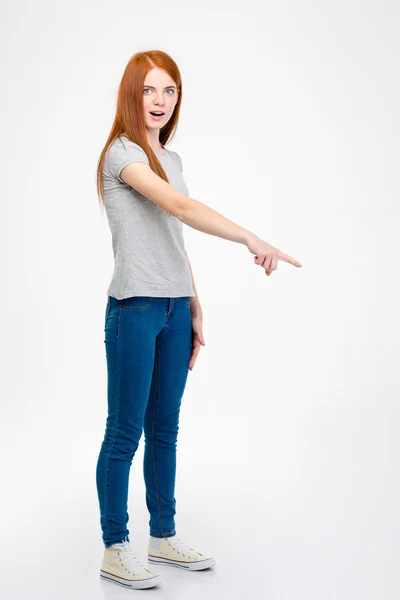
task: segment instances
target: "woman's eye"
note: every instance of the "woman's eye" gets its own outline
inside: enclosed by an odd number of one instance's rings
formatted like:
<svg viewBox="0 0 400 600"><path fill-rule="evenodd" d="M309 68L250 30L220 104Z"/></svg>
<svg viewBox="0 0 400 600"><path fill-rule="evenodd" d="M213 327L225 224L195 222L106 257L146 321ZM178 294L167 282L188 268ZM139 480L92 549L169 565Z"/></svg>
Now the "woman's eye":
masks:
<svg viewBox="0 0 400 600"><path fill-rule="evenodd" d="M168 94L168 95L172 95L174 92L174 90L172 89L168 89L167 92L171 92L172 94ZM144 88L144 92L146 92L148 89L151 93L151 89L149 88Z"/></svg>

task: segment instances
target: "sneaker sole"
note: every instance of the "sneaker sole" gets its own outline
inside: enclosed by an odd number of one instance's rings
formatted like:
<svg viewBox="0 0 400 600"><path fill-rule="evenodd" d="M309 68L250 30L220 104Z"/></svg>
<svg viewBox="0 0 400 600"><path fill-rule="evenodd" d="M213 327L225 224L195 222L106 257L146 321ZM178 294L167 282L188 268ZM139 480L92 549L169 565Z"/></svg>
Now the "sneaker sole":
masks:
<svg viewBox="0 0 400 600"><path fill-rule="evenodd" d="M159 575L155 575L149 578L138 580L130 580L124 579L107 572L100 570L100 578L106 581L112 582L122 586L126 588L137 589L143 589L156 586L161 583L161 579Z"/></svg>
<svg viewBox="0 0 400 600"><path fill-rule="evenodd" d="M175 566L173 567L181 568L187 570L201 570L209 568L215 565L216 563L215 559L213 558L191 562L182 562L171 559L162 558L153 556L149 554L148 557L148 562L153 564L160 565Z"/></svg>

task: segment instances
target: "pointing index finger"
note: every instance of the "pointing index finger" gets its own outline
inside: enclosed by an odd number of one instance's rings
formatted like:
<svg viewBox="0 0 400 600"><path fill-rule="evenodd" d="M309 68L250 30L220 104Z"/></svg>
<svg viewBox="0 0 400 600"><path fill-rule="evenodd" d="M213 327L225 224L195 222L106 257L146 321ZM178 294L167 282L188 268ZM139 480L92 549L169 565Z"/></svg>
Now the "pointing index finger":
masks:
<svg viewBox="0 0 400 600"><path fill-rule="evenodd" d="M279 250L279 255L278 260L281 260L289 263L297 267L301 267L303 265L302 264L290 256L280 251Z"/></svg>

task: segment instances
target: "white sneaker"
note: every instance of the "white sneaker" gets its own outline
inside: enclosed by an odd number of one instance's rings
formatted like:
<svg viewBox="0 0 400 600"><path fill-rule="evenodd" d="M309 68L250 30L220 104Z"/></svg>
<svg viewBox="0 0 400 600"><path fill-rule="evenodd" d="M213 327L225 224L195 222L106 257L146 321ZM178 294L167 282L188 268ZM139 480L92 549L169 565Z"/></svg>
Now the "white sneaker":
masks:
<svg viewBox="0 0 400 600"><path fill-rule="evenodd" d="M125 540L123 542L114 544L105 549L104 556L100 570L100 577L105 580L113 582L127 588L140 589L147 588L155 586L161 582L160 576L149 570L138 560L131 547L129 542Z"/></svg>
<svg viewBox="0 0 400 600"><path fill-rule="evenodd" d="M148 551L148 562L154 564L160 565L161 564L172 566L188 570L202 570L213 566L217 563L212 556L202 554L186 544L176 536L165 538L159 538L150 536Z"/></svg>

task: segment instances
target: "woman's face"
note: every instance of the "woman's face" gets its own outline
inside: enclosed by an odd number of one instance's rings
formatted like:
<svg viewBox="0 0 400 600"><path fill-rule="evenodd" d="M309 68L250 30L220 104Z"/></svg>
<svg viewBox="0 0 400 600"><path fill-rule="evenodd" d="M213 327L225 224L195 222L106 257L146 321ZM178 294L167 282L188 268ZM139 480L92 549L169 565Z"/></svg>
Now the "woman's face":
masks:
<svg viewBox="0 0 400 600"><path fill-rule="evenodd" d="M147 73L144 84L143 95L144 112L146 125L149 129L161 129L169 120L173 112L178 99L178 91L175 83L165 71L157 67L155 67ZM165 113L159 117L151 115L155 111Z"/></svg>

